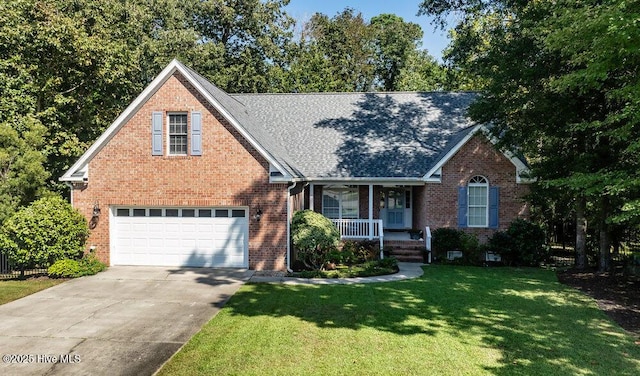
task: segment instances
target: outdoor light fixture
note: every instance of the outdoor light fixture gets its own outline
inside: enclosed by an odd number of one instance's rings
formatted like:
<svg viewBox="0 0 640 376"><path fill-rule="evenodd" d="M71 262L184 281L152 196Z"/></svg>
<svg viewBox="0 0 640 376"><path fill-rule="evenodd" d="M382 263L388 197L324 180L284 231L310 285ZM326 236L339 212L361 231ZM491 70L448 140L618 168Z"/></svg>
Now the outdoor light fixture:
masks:
<svg viewBox="0 0 640 376"><path fill-rule="evenodd" d="M256 211L256 214L252 217L258 222L259 222L261 218L263 213L260 207L258 207Z"/></svg>
<svg viewBox="0 0 640 376"><path fill-rule="evenodd" d="M93 217L99 217L101 210L98 203L96 202L93 207L93 214L92 212Z"/></svg>

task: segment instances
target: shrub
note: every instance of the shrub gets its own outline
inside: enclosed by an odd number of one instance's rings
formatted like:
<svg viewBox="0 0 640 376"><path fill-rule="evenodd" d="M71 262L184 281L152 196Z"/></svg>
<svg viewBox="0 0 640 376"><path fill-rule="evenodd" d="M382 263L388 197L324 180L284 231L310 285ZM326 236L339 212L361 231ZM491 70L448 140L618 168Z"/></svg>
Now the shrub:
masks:
<svg viewBox="0 0 640 376"><path fill-rule="evenodd" d="M447 251L462 250L463 246L462 239L461 239L463 232L453 228L438 228L432 232L432 251L436 260L446 260Z"/></svg>
<svg viewBox="0 0 640 376"><path fill-rule="evenodd" d="M55 262L48 268L48 275L53 278L74 278L80 276L80 265L78 261L74 259L63 259Z"/></svg>
<svg viewBox="0 0 640 376"><path fill-rule="evenodd" d="M88 253L81 260L69 259L65 259L59 260L52 264L48 269L49 276L53 278L74 278L89 275L93 275L106 269L106 264L105 264L98 260L94 253Z"/></svg>
<svg viewBox="0 0 640 376"><path fill-rule="evenodd" d="M396 258L394 257L388 257L378 261L378 263L380 267L393 269L398 267L398 262Z"/></svg>
<svg viewBox="0 0 640 376"><path fill-rule="evenodd" d="M340 239L340 235L337 229L329 219L318 213L308 210L304 210L295 213L292 220L291 228L293 244L297 248L299 256L306 266L313 269L320 269L328 260L328 254L337 248Z"/></svg>
<svg viewBox="0 0 640 376"><path fill-rule="evenodd" d="M450 228L438 228L432 232L432 249L433 255L436 261L453 263L458 264L467 264L476 265L481 262L481 254L482 248L476 235L467 233L461 230ZM463 258L454 260L447 260L447 251L462 251Z"/></svg>
<svg viewBox="0 0 640 376"><path fill-rule="evenodd" d="M75 259L81 256L89 231L87 223L84 217L68 203L58 196L39 199L29 206L20 210L4 222L0 235L0 246L8 258L10 263L23 271L37 265L43 266L52 264L56 261L64 258Z"/></svg>
<svg viewBox="0 0 640 376"><path fill-rule="evenodd" d="M488 248L492 251L500 254L504 263L508 265L523 266L538 266L548 255L548 251L545 245L545 236L544 232L540 226L531 222L517 218L509 227L506 231L500 231L495 233L489 240Z"/></svg>

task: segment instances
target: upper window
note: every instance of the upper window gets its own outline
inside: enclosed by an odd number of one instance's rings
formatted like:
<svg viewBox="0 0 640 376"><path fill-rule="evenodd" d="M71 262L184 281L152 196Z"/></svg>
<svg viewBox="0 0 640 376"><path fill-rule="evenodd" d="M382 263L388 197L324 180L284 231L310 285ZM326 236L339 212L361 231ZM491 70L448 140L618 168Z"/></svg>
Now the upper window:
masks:
<svg viewBox="0 0 640 376"><path fill-rule="evenodd" d="M187 155L187 142L188 138L187 119L187 113L170 113L168 116L168 125L169 135L168 139L169 145L169 155Z"/></svg>
<svg viewBox="0 0 640 376"><path fill-rule="evenodd" d="M333 219L357 219L359 214L359 205L358 188L353 188L335 189L327 188L323 190L323 197L322 214L327 217Z"/></svg>
<svg viewBox="0 0 640 376"><path fill-rule="evenodd" d="M487 179L482 176L476 176L469 180L467 194L468 192L468 227L487 227L489 214L488 206L489 202L489 184Z"/></svg>

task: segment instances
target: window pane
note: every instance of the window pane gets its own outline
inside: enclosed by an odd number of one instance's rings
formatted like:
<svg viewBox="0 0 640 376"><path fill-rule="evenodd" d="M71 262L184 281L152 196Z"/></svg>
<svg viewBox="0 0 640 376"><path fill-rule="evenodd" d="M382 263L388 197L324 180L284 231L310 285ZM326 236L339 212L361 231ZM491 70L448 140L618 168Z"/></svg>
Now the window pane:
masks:
<svg viewBox="0 0 640 376"><path fill-rule="evenodd" d="M144 209L133 209L133 216L138 217L142 217L146 215L146 210Z"/></svg>
<svg viewBox="0 0 640 376"><path fill-rule="evenodd" d="M211 217L212 215L212 210L210 209L199 209L198 213L199 217Z"/></svg>
<svg viewBox="0 0 640 376"><path fill-rule="evenodd" d="M343 192L341 201L342 207L342 218L349 219L357 219L358 217L359 206L358 197L358 192L356 188L355 190L345 191ZM399 204L403 206L403 202Z"/></svg>
<svg viewBox="0 0 640 376"><path fill-rule="evenodd" d="M476 205L487 206L487 187L475 187L469 186L469 205L472 206L478 206Z"/></svg>
<svg viewBox="0 0 640 376"><path fill-rule="evenodd" d="M357 219L359 210L358 195L358 188L346 190L344 189L334 190L326 189L323 193L323 203L322 212L326 217L334 219L342 218L345 219Z"/></svg>
<svg viewBox="0 0 640 376"><path fill-rule="evenodd" d="M485 226L487 225L486 220L486 208L481 207L473 208L469 207L469 226Z"/></svg>
<svg viewBox="0 0 640 376"><path fill-rule="evenodd" d="M152 217L161 217L162 215L162 209L149 209L149 216Z"/></svg>
<svg viewBox="0 0 640 376"><path fill-rule="evenodd" d="M128 216L130 215L129 210L130 209L117 209L116 217L117 216Z"/></svg>
<svg viewBox="0 0 640 376"><path fill-rule="evenodd" d="M222 210L218 209L216 210L215 211L215 217L228 217L228 210L226 209Z"/></svg>
<svg viewBox="0 0 640 376"><path fill-rule="evenodd" d="M327 190L323 190L323 202L322 211L323 215L329 218L335 219L339 218L339 205L340 193L335 191Z"/></svg>
<svg viewBox="0 0 640 376"><path fill-rule="evenodd" d="M170 154L187 154L187 139L188 135L187 130L187 114L169 114L169 150Z"/></svg>
<svg viewBox="0 0 640 376"><path fill-rule="evenodd" d="M166 217L178 217L178 209L166 209L165 213Z"/></svg>
<svg viewBox="0 0 640 376"><path fill-rule="evenodd" d="M195 217L195 209L183 209L182 212L182 217Z"/></svg>
<svg viewBox="0 0 640 376"><path fill-rule="evenodd" d="M232 217L236 218L245 217L245 210L232 210Z"/></svg>

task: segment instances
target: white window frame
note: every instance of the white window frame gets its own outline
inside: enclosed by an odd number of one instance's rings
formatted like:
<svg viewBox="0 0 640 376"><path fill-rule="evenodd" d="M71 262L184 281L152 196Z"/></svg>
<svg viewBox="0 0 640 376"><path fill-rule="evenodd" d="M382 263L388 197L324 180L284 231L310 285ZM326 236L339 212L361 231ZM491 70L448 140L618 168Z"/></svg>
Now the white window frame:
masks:
<svg viewBox="0 0 640 376"><path fill-rule="evenodd" d="M478 175L471 178L467 186L467 227L485 228L489 228L489 182L486 177ZM475 191L481 188L485 190L485 203L484 205L472 203L472 191ZM484 223L473 223L472 218L480 218L478 217L471 217L472 209L484 209Z"/></svg>
<svg viewBox="0 0 640 376"><path fill-rule="evenodd" d="M167 155L172 156L187 156L189 152L189 119L188 112L168 112L166 117L167 143ZM186 128L184 134L176 134L171 132L171 116L184 116L186 120ZM184 136L186 141L185 146L185 153L180 153L172 152L171 147L171 142L172 136Z"/></svg>
<svg viewBox="0 0 640 376"><path fill-rule="evenodd" d="M359 219L359 190L357 186L353 188L324 188L322 195L322 214L327 217L333 219ZM336 196L338 203L338 216L337 218L327 215L326 207L325 202L325 196L327 196L329 192ZM355 216L349 216L345 217L345 203L350 202L349 196L355 194L355 207L351 207L349 211L352 212L355 208ZM335 207L331 207L331 209L335 210Z"/></svg>

